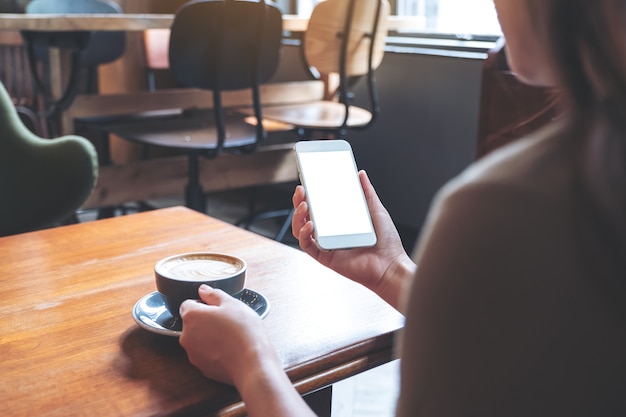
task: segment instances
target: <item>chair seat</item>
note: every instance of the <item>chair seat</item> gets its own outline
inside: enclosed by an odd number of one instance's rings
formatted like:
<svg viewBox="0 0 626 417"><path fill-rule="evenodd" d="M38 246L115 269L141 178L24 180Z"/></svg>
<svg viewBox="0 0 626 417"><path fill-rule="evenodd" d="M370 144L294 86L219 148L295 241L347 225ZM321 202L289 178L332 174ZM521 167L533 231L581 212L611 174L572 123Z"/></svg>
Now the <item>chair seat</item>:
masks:
<svg viewBox="0 0 626 417"><path fill-rule="evenodd" d="M307 129L335 129L343 124L345 116L345 106L340 103L328 101L322 101L318 102L280 106L268 106L263 109L263 116L267 119L298 126ZM347 127L353 127L366 126L370 121L373 115L369 111L359 107L354 106L350 106Z"/></svg>
<svg viewBox="0 0 626 417"><path fill-rule="evenodd" d="M137 143L188 150L211 150L217 148L217 132L215 128L214 113L210 110L194 110L194 111L166 117L156 117L152 116L140 117L133 117L108 121L103 121L97 124L101 129ZM245 116L235 112L228 112L225 116L225 123L227 127L227 135L224 146L225 149L247 146L255 143L257 133L254 126L245 122Z"/></svg>

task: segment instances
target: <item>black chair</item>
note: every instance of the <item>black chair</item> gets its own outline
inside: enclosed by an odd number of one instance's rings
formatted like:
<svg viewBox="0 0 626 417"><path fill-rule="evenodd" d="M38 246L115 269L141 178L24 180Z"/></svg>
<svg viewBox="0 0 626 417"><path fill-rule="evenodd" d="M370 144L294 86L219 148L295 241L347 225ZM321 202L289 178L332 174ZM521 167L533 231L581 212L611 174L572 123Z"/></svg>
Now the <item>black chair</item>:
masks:
<svg viewBox="0 0 626 417"><path fill-rule="evenodd" d="M126 36L124 32L106 31L71 31L67 32L43 31L21 31L28 49L30 69L37 87L45 99L46 103L45 117L49 124L52 135L58 134L59 129L57 125L60 114L70 106L80 89L80 82L85 81L84 92L91 93L97 93L97 66L114 61L122 56L125 50ZM26 14L115 14L122 13L120 6L112 1L108 0L33 0L26 8ZM60 97L53 97L45 76L47 65L49 61L49 50L53 47L68 51L70 56L70 70L67 86Z"/></svg>
<svg viewBox="0 0 626 417"><path fill-rule="evenodd" d="M260 93L260 85L270 79L278 65L282 35L282 14L276 6L265 1L200 0L186 3L177 11L171 28L169 52L170 71L179 86L210 90L213 94L213 109L185 109L182 114L175 114L168 117L152 117L132 116L125 119L104 120L99 122L100 129L137 143L163 147L184 152L188 157L188 181L185 191L186 206L202 212L206 212L206 201L199 177L199 157L216 158L223 152L246 153L254 152L266 136L263 122ZM222 91L250 89L254 123L245 123L246 115L230 109L225 109L222 103Z"/></svg>

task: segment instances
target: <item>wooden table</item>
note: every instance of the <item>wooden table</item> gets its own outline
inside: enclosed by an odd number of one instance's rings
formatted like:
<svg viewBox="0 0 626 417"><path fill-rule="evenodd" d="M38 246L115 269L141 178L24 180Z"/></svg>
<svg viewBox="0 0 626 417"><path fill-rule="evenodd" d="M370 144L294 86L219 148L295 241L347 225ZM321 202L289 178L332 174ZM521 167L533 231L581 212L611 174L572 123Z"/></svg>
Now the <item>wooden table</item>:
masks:
<svg viewBox="0 0 626 417"><path fill-rule="evenodd" d="M61 15L37 14L0 14L0 30L38 30L53 31L84 30L91 31L95 30L130 31L139 31L150 29L170 28L174 18L174 14L83 14ZM304 31L308 22L307 18L295 15L283 15L284 30L291 31Z"/></svg>
<svg viewBox="0 0 626 417"><path fill-rule="evenodd" d="M272 305L264 322L285 368L301 394L312 392L342 379L391 360L394 336L403 324L403 317L372 293L320 265L300 251L182 207L160 210L1 238L0 251L3 255L0 285L2 328L0 335L0 392L3 416L136 416L207 415L238 416L246 414L235 389L204 378L189 362L177 339L149 332L134 323L131 311L137 300L154 291L153 265L161 257L191 251L218 251L242 257L249 263L247 287L264 295Z"/></svg>
<svg viewBox="0 0 626 417"><path fill-rule="evenodd" d="M0 14L0 33L4 32L8 33L22 30L43 31L114 31L139 32L150 29L170 29L175 14L72 14L66 15L44 14ZM50 87L52 95L55 99L62 96L66 85L69 71L69 57L57 48L50 48ZM296 32L302 32L306 29L308 18L296 15L283 15L283 27L285 31ZM62 114L60 122L61 128L60 134L69 134L73 132L72 121ZM15 35L8 37L6 33L3 37L14 42Z"/></svg>
<svg viewBox="0 0 626 417"><path fill-rule="evenodd" d="M170 28L174 18L174 14L81 14L63 15L33 14L0 14L0 31L31 30L59 31L80 30L142 31L148 29L159 29ZM388 20L388 30L403 30L418 29L422 23L421 19L414 17L390 16ZM305 32L308 22L308 17L304 16L285 14L283 18L283 30L291 32Z"/></svg>
<svg viewBox="0 0 626 417"><path fill-rule="evenodd" d="M0 14L0 39L4 39L13 43L16 39L14 32L23 30L44 31L119 31L136 32L151 29L169 29L174 19L174 14L134 14L130 13L116 14L78 14L64 15L42 14ZM68 57L56 48L50 48L50 85L52 97L56 99L62 96L68 77ZM388 20L388 30L412 30L420 28L423 21L416 17L391 16ZM283 29L288 32L304 32L308 24L308 17L304 16L284 14L283 19ZM73 122L64 114L59 122L62 134L69 134L73 132Z"/></svg>

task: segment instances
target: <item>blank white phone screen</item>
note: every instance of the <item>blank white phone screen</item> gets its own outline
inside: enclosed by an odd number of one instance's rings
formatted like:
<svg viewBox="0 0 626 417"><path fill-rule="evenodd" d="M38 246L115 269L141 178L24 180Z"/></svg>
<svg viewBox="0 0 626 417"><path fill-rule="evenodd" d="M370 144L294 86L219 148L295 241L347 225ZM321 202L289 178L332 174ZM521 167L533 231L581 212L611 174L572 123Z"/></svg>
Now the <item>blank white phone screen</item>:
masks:
<svg viewBox="0 0 626 417"><path fill-rule="evenodd" d="M366 204L362 194L361 186L349 151L331 151L329 152L305 152L300 154L299 158L301 174L304 179L308 199L310 203L318 236L335 236L368 233L373 231Z"/></svg>

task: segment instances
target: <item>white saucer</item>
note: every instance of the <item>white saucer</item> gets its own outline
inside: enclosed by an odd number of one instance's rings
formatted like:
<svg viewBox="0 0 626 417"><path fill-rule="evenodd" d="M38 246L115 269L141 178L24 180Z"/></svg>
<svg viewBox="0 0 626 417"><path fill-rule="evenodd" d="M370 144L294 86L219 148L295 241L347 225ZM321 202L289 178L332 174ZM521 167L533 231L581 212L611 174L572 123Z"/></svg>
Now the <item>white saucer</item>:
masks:
<svg viewBox="0 0 626 417"><path fill-rule="evenodd" d="M133 309L133 317L139 326L151 332L167 336L179 337L182 331L182 320L172 315L165 305L163 297L159 292L156 291L141 298L135 305ZM261 318L265 318L268 314L270 305L266 298L258 292L249 289L245 289L234 296L252 308Z"/></svg>

